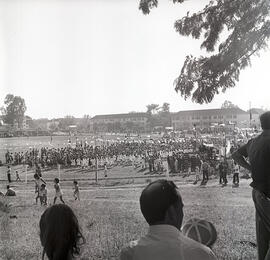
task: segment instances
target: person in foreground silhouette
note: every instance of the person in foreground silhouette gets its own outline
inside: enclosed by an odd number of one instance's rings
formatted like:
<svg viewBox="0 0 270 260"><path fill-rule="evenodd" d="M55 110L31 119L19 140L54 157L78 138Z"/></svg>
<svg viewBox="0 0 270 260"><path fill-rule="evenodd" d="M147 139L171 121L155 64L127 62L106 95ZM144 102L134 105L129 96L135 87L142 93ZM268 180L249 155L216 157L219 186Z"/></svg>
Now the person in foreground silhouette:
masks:
<svg viewBox="0 0 270 260"><path fill-rule="evenodd" d="M178 189L172 181L162 180L158 180L149 184L142 192L140 199L140 205L141 211L145 219L150 226L147 234L138 240L130 242L128 246L122 249L120 256L120 260L202 260L215 260L216 258L211 249L183 235L180 230L181 228L183 217L183 203Z"/></svg>
<svg viewBox="0 0 270 260"><path fill-rule="evenodd" d="M232 154L234 161L251 172L252 182L250 185L253 188L252 195L256 211L256 234L257 242L258 260L270 260L270 111L263 113L260 117L260 121L262 130L262 133L256 137L248 141L248 143L244 145Z"/></svg>
<svg viewBox="0 0 270 260"><path fill-rule="evenodd" d="M43 260L46 254L49 260L72 260L76 256L80 254L80 247L85 241L80 229L77 218L70 207L64 204L56 204L46 209L42 215L39 223L40 231L40 236L41 244L43 247L42 260Z"/></svg>

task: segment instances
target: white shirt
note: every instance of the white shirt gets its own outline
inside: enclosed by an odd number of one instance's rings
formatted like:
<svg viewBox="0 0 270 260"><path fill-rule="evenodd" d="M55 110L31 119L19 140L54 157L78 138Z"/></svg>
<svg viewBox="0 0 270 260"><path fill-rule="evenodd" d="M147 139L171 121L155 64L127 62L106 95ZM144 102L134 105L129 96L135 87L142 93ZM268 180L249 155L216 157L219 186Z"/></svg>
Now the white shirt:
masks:
<svg viewBox="0 0 270 260"><path fill-rule="evenodd" d="M149 227L148 234L136 241L132 241L126 248L122 249L120 259L123 260L215 260L217 259L211 249L189 238L184 236L178 229L173 226L169 225L154 225Z"/></svg>

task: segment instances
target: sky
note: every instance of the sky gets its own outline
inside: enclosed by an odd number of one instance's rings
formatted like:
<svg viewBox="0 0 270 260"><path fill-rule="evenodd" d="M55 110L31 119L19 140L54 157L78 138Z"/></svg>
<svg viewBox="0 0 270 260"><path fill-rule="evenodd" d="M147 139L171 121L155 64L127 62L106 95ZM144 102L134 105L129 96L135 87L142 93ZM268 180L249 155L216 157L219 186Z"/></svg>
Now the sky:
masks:
<svg viewBox="0 0 270 260"><path fill-rule="evenodd" d="M241 72L240 79L236 87L216 96L210 104L200 105L184 99L174 91L173 81L179 76L186 55L191 54L197 56L205 54L200 48L200 41L181 36L173 28L174 22L186 14L188 10L192 13L202 9L208 1L204 0L190 0L182 4L174 4L168 0L160 0L158 8L153 9L149 15L143 15L138 8L139 0L4 0L0 0L0 106L3 106L5 96L9 93L23 97L26 103L27 109L26 114L34 118L56 118L70 115L81 117L86 114L93 116L98 114L125 113L133 111L140 112L146 111L146 105L156 103L161 105L165 102L169 103L171 111L196 109L219 108L225 100L229 100L243 109L248 110L250 101L252 107L262 107L270 109L269 102L270 98L269 83L270 51L261 51L260 57L252 57L252 66Z"/></svg>

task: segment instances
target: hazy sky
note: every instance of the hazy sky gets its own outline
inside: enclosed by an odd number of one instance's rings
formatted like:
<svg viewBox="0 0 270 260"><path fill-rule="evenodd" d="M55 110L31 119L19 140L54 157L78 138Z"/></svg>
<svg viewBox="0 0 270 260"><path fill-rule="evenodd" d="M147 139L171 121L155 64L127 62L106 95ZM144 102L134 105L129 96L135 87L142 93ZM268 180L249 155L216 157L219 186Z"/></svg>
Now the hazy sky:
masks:
<svg viewBox="0 0 270 260"><path fill-rule="evenodd" d="M50 118L71 115L82 117L85 113L93 116L97 114L120 113L134 111L145 111L146 104L168 102L171 106L171 111L206 108L217 108L227 99L247 110L251 100L252 107L269 107L270 98L269 83L270 51L261 51L261 57L252 59L252 66L241 73L240 81L236 88L228 90L225 94L217 96L211 104L205 105L199 105L183 99L174 90L173 81L179 74L186 55L190 54L199 55L204 53L199 49L200 42L192 39L183 37L176 33L173 27L174 21L182 17L190 8L194 12L203 7L209 1L203 0L190 0L183 4L174 4L168 0L160 0L159 6L146 16L138 10L138 0L5 0L0 0L0 104L3 105L4 97L9 93L22 96L26 100L27 114L34 118L46 117Z"/></svg>

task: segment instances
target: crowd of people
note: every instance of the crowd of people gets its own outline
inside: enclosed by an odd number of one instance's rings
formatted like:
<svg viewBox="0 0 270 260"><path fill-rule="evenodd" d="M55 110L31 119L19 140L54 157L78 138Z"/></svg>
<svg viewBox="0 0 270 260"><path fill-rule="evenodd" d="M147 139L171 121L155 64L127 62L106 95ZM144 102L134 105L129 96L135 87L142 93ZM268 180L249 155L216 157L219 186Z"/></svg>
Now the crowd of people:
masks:
<svg viewBox="0 0 270 260"><path fill-rule="evenodd" d="M92 168L97 166L102 167L106 166L125 165L132 164L135 168L140 167L144 170L148 168L150 172L156 172L161 173L166 171L166 168L169 168L169 172L173 173L196 172L196 168L201 167L202 161L207 161L211 167L210 171L216 168L221 158L218 154L218 148L206 148L203 144L202 140L196 140L195 138L167 139L163 138L157 140L145 141L116 141L110 144L95 145L90 145L86 142L78 141L73 148L69 142L67 146L59 148L47 147L35 148L22 152L15 152L14 154L7 150L5 156L7 165L19 165L24 164L30 167L37 167L46 168L55 167L60 164L63 167L71 167ZM228 159L229 171L232 171L232 163Z"/></svg>
<svg viewBox="0 0 270 260"><path fill-rule="evenodd" d="M127 157L135 156L150 157L158 157L166 152L189 149L193 149L194 144L194 140L188 140L182 141L161 139L156 141L148 142L146 140L142 141L116 141L110 144L104 144L96 146L87 144L87 142L77 141L75 147L72 147L70 143L66 146L61 148L53 148L43 147L39 149L35 148L22 152L15 152L14 154L9 151L6 152L5 156L6 164L11 164L16 165L23 164L27 164L31 167L38 163L43 167L48 166L55 166L58 164L68 166L91 165L93 159L115 159L115 160Z"/></svg>
<svg viewBox="0 0 270 260"><path fill-rule="evenodd" d="M144 188L139 199L141 212L149 226L148 232L142 237L135 241L130 242L126 247L122 248L120 255L120 260L162 260L167 259L174 260L178 259L211 260L217 259L211 248L216 239L216 231L212 223L205 221L192 220L182 227L182 223L184 214L183 209L184 204L180 193L177 187L172 181L164 180L158 180L151 183ZM258 260L270 260L270 192L269 186L270 180L269 170L270 166L268 157L270 150L270 112L265 112L260 118L263 131L259 136L250 140L249 142L233 152L232 157L235 161L234 166L234 182L238 182L239 164L251 172L253 182L250 184L253 189L252 195L256 211L256 229ZM85 240L80 230L77 218L71 209L65 205L54 205L46 210L41 217L40 222L40 238L43 249L43 260L45 255L50 259L71 259L80 253L80 246ZM201 228L204 222L209 235L207 240L200 239L206 235L201 233ZM198 234L197 239L196 236L189 236L190 232L183 232L194 228ZM205 178L207 179L206 169L209 167L203 161L202 168ZM219 166L221 172L224 172L226 162L224 161ZM226 176L221 175L220 181L227 182ZM69 239L61 239L65 237L69 237ZM67 234L72 234L72 236L67 236Z"/></svg>
<svg viewBox="0 0 270 260"><path fill-rule="evenodd" d="M138 164L143 168L148 167L150 173L157 171L165 160L167 164L167 171L174 173L183 172L187 173L196 172L196 182L198 173L202 173L202 184L207 183L212 168L217 169L219 173L219 183L224 185L228 184L227 175L230 169L233 174L233 183L239 186L239 178L240 166L251 172L253 193L252 194L256 211L256 225L258 248L258 260L270 260L270 249L269 245L270 239L269 217L270 207L269 176L270 126L270 111L260 116L263 131L259 136L251 140L246 145L231 149L232 159L230 163L226 156L217 158L213 151L201 146L193 139L183 141L169 140L158 140L150 142L118 142L108 145L93 146L80 143L76 147L50 148L33 149L29 151L13 154L6 152L6 164L27 164L31 167L36 166L35 180L36 202L44 206L48 204L46 183L42 176L40 167L48 167L60 164L68 167L75 166L89 166L93 164L92 160L104 160L105 167L110 160L116 162L130 160L134 165ZM169 180L160 179L147 185L143 190L139 198L141 212L149 227L147 234L139 239L131 242L120 251L120 260L138 260L153 259L158 260L169 259L173 260L180 259L198 259L212 260L217 259L211 248L215 242L217 234L213 224L204 220L193 220L183 226L183 218L184 214L182 197L175 183ZM53 201L54 205L47 208L43 213L39 223L41 244L43 247L42 260L46 255L50 260L71 259L80 254L81 246L85 241L77 218L71 208L65 204L59 178L55 178L53 184L55 195ZM75 200L80 200L79 187L78 181L74 180L73 195ZM205 234L200 234L202 224L206 227L208 239L204 240ZM8 184L6 196L15 196L15 193ZM9 182L12 182L10 165L8 165L7 176ZM198 236L192 236L190 231L194 226ZM20 175L16 173L17 181L20 181ZM56 204L58 197L62 204Z"/></svg>

